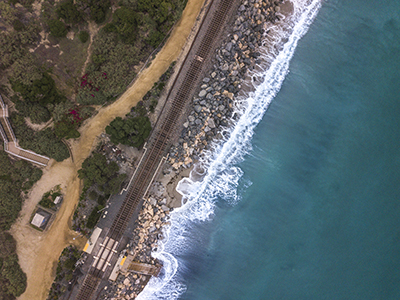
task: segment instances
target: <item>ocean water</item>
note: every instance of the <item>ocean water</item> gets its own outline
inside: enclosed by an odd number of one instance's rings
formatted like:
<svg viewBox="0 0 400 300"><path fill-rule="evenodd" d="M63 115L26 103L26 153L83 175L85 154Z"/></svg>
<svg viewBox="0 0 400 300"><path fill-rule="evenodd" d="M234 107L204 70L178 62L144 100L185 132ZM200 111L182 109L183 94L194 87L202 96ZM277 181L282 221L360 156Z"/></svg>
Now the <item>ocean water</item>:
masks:
<svg viewBox="0 0 400 300"><path fill-rule="evenodd" d="M164 272L160 278L152 278L139 299L186 299L190 300L245 299L400 299L400 22L400 1L346 0L296 1L297 15L292 19L289 39L275 59L265 54L265 59L272 61L271 68L261 74L265 80L254 93L238 104L239 121L227 132L224 144L218 146L203 160L202 167L207 173L202 182L183 181L179 187L189 202L171 214L171 225L166 232L166 238L154 255L164 262Z"/></svg>

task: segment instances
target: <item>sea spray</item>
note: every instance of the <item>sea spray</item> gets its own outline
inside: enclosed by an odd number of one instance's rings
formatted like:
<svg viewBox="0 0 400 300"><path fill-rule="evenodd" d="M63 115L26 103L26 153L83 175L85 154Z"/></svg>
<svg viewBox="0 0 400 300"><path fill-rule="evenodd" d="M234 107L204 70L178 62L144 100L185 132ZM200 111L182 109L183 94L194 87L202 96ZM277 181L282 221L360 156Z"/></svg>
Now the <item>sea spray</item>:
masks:
<svg viewBox="0 0 400 300"><path fill-rule="evenodd" d="M254 133L254 129L265 113L270 103L279 90L288 71L290 61L300 38L305 34L320 8L320 0L306 2L295 0L293 4L293 13L284 20L269 28L269 33L265 38L265 46L259 49L263 61L260 65L261 69L248 72L254 85L255 91L244 97L235 100L237 118L230 127L222 131L223 141L213 145L200 160L199 165L205 170L201 176L201 180L193 180L199 175L194 173L188 178L183 179L178 185L177 189L183 196L185 204L171 213L170 218L171 225L164 229L164 240L160 242L157 250L151 254L163 262L163 271L161 276L157 278L153 277L138 297L138 299L177 299L186 289L180 274L185 267L178 259L184 253L189 250L192 244L190 232L190 228L200 222L212 219L216 199L221 198L233 205L239 200L237 190L238 183L243 174L242 170L236 166L251 149L251 139ZM261 83L257 84L261 78Z"/></svg>

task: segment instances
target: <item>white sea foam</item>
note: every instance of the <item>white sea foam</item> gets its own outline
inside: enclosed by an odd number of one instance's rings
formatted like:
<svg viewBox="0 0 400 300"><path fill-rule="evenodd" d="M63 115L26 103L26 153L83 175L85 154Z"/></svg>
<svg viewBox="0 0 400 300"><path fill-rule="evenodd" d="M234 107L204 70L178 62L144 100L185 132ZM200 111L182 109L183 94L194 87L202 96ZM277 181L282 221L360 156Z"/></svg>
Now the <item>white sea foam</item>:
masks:
<svg viewBox="0 0 400 300"><path fill-rule="evenodd" d="M271 26L269 35L265 37L267 46L260 49L265 64L261 66L262 71L253 71L248 73L256 82L262 77L262 81L251 94L241 99L236 99L236 112L239 116L236 122L228 129L222 133L225 137L224 141L214 145L201 159L200 166L203 172L200 180L194 180L197 174L193 174L179 183L177 189L183 196L186 203L181 207L173 211L170 215L171 225L164 230L165 239L161 242L157 250L151 254L163 262L163 274L158 278L152 278L137 299L165 299L177 299L186 289L180 274L185 267L178 257L190 249L191 244L190 227L195 224L212 218L217 198L221 198L234 205L239 200L237 190L238 183L243 173L237 165L251 149L251 139L254 133L254 129L261 120L272 100L277 94L288 71L290 61L300 38L305 34L320 8L320 0L312 0L308 1L294 0L294 13L283 21ZM274 53L268 47L272 45L278 45ZM273 43L269 42L273 36Z"/></svg>

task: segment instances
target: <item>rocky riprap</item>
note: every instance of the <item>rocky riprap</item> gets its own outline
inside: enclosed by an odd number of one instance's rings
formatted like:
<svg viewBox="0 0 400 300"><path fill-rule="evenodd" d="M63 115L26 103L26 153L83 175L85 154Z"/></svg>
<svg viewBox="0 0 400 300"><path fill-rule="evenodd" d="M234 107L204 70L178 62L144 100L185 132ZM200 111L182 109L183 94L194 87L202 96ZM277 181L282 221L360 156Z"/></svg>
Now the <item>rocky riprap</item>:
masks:
<svg viewBox="0 0 400 300"><path fill-rule="evenodd" d="M258 49L262 44L262 37L266 33L268 21L274 23L279 17L280 6L284 1L251 0L245 2L239 7L232 30L217 52L211 70L208 75L204 78L199 92L192 102L192 108L185 122L177 145L171 147L168 163L175 169L191 167L194 162L198 160L203 150L208 148L211 141L222 138L221 132L223 128L229 126L231 119L235 118L234 111L234 100L240 91L248 69L260 63Z"/></svg>

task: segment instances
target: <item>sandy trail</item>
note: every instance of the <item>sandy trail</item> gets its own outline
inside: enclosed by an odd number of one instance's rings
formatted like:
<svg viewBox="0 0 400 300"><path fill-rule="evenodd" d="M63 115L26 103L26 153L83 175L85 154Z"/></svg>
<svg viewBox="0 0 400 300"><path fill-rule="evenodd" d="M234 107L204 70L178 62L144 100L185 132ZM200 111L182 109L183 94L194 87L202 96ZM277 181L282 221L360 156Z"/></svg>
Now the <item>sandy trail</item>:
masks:
<svg viewBox="0 0 400 300"><path fill-rule="evenodd" d="M17 241L17 249L22 269L27 275L28 280L27 291L18 299L34 300L46 298L55 275L55 270L60 253L67 245L74 244L83 249L86 240L70 229L71 218L78 202L81 185L80 181L77 177L77 172L85 158L89 155L96 142L96 138L115 117L119 116L123 117L145 94L178 56L182 50L205 0L189 0L180 20L174 29L166 44L153 61L150 66L141 73L133 85L115 102L109 106L101 109L98 114L87 122L80 130L82 137L70 144L74 160L68 159L60 163L55 162L44 170L44 174L40 181L35 185L25 201L19 217L13 226L11 232ZM40 200L43 194L59 183L65 194L64 201L52 225L44 232L37 231L29 226L29 220L35 206Z"/></svg>

